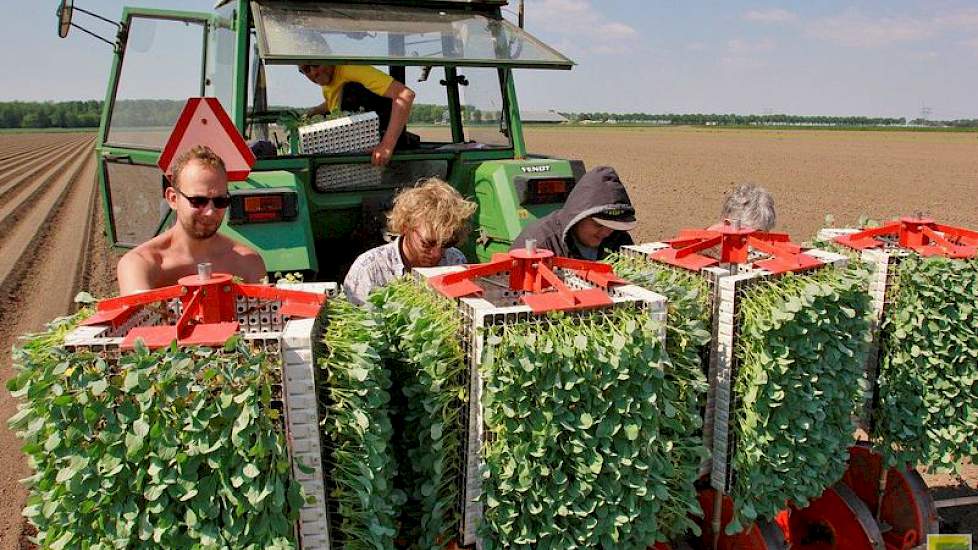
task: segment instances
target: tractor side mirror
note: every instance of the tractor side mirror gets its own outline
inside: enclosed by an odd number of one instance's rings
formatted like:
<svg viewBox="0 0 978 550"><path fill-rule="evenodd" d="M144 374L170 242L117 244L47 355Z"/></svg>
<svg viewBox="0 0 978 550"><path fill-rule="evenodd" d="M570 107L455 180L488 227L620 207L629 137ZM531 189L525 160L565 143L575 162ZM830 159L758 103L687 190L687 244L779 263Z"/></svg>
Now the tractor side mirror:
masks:
<svg viewBox="0 0 978 550"><path fill-rule="evenodd" d="M58 34L60 38L66 38L70 30L73 11L73 0L61 0L60 4L57 11L58 21Z"/></svg>

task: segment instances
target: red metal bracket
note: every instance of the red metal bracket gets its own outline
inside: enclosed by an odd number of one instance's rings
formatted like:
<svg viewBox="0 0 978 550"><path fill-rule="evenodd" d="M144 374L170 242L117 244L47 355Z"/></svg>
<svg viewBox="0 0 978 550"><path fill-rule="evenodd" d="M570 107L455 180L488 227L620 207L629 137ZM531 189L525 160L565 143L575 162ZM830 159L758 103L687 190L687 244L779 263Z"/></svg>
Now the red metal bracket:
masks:
<svg viewBox="0 0 978 550"><path fill-rule="evenodd" d="M650 254L651 259L695 271L722 263L745 264L750 263L749 254L751 249L765 253L770 257L753 263L755 267L764 269L774 274L807 270L823 265L822 261L803 252L800 246L791 242L788 234L760 232L751 228L728 224L719 224L706 230L692 229L681 230L677 238L664 241L669 247ZM715 248L717 253L715 258L700 253Z"/></svg>
<svg viewBox="0 0 978 550"><path fill-rule="evenodd" d="M970 258L978 256L978 231L936 223L933 219L918 215L911 217L903 217L888 222L879 227L869 229L848 235L836 237L834 242L859 250L881 247L887 243L877 238L887 236L896 237L900 246L917 252L924 256L943 256L951 258Z"/></svg>
<svg viewBox="0 0 978 550"><path fill-rule="evenodd" d="M509 290L527 292L520 299L536 313L551 311L585 309L610 305L612 301L605 289L614 284L625 284L625 281L615 275L610 265L594 262L554 256L552 251L536 248L532 244L527 248L513 250L507 253L495 253L489 263L471 265L463 270L432 277L427 281L435 290L447 297L456 298L484 295L484 290L473 279L509 272ZM568 287L554 270L560 268L574 271L577 275L601 288L573 290Z"/></svg>
<svg viewBox="0 0 978 550"><path fill-rule="evenodd" d="M95 314L81 324L88 325L108 324L116 330L144 307L178 298L182 304L182 314L175 324L136 327L128 332L121 345L121 349L133 349L137 340L142 340L145 346L151 349L169 346L174 340L180 345L223 345L239 328L236 310L238 296L280 301L279 314L296 317L316 317L326 300L325 295L277 288L267 285L245 284L235 283L231 275L219 273L211 274L204 270L197 274L180 278L178 284L131 295L102 300L97 305Z"/></svg>

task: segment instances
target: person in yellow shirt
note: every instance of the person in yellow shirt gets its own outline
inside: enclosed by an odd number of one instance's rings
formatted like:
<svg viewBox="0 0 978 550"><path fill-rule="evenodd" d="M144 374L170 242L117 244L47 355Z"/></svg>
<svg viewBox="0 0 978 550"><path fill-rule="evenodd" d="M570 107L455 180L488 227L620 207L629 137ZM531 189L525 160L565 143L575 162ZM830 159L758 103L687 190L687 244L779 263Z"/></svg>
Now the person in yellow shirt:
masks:
<svg viewBox="0 0 978 550"><path fill-rule="evenodd" d="M388 163L395 147L405 144L404 130L415 96L414 91L376 68L366 65L299 65L299 71L315 84L321 86L324 102L308 111L310 115L324 115L337 111L375 111L378 115L381 128L385 129L380 142L372 151L372 161L374 165L382 166Z"/></svg>

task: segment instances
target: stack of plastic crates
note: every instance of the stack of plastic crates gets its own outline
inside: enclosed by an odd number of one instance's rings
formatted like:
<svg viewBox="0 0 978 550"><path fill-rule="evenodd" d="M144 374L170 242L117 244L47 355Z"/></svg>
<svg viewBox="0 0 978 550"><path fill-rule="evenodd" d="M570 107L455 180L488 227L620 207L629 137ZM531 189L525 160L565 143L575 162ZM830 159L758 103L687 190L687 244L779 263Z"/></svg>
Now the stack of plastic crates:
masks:
<svg viewBox="0 0 978 550"><path fill-rule="evenodd" d="M548 313L536 313L520 301L529 292L509 290L508 271L496 275L474 279L485 291L478 297L465 297L457 300L458 314L463 319L460 337L465 354L469 395L463 422L467 424L466 437L464 479L461 480L460 505L462 511L461 540L464 545L478 544L476 530L483 512L483 503L481 499L484 462L480 452L484 443L494 436L488 432L483 420L482 397L483 383L480 368L488 342L488 329L496 326L539 323ZM660 338L664 346L667 299L663 296L632 284L605 288L613 303L603 308L572 310L565 313L580 318L603 314L613 308L635 308L649 311L652 318L662 323ZM464 266L418 268L413 271L418 283L424 285L430 277L465 270ZM569 270L557 269L557 273L566 285L573 290L595 288L595 285L579 277Z"/></svg>
<svg viewBox="0 0 978 550"><path fill-rule="evenodd" d="M700 476L709 476L709 485L721 495L730 495L736 475L732 463L736 450L736 434L732 424L740 403L733 385L738 376L739 364L737 350L740 345L739 329L741 321L740 306L746 292L754 285L769 278L781 275L753 266L755 261L765 259L765 255L752 250L746 263L721 263L693 271L704 277L709 284L710 298L711 339L707 371L708 389L703 432L704 443L711 456L701 465ZM682 269L651 259L652 255L671 246L663 241L623 247L622 252L625 256L647 261L650 267L658 266L674 269ZM844 268L848 263L847 256L823 250L808 250L804 253L822 262L824 267ZM783 536L773 524L759 525L762 536L770 540L780 540ZM715 510L704 510L709 516L719 517ZM719 504L723 499L714 500L714 505Z"/></svg>
<svg viewBox="0 0 978 550"><path fill-rule="evenodd" d="M313 358L313 339L316 332L316 319L292 319L279 313L281 302L239 296L235 305L242 338L254 347L279 360L277 383L272 386L273 406L283 413L280 428L285 431L292 464L292 474L302 487L308 498L302 507L296 528L301 547L306 550L328 550L330 546L320 431L320 416L316 394L316 378L319 374ZM79 326L65 337L65 348L70 351L88 351L100 354L111 364L119 358L124 337L132 328L172 323L182 312L180 299L174 299L159 307L146 306L115 330L109 325ZM336 283L290 283L279 286L291 290L335 294Z"/></svg>

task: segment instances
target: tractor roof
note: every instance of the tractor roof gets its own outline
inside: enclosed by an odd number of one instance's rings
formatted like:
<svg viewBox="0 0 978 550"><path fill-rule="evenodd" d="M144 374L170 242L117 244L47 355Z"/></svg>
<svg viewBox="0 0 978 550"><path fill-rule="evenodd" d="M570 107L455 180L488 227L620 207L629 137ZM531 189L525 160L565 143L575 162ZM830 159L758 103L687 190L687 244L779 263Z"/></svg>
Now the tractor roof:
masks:
<svg viewBox="0 0 978 550"><path fill-rule="evenodd" d="M439 7L449 5L476 5L499 6L507 5L508 0L379 0L338 0L330 3L337 4L374 4L383 3L405 5L420 6L429 5L433 7ZM316 4L323 4L322 0L291 0L292 2ZM235 0L218 0L215 5L215 9L230 3Z"/></svg>
<svg viewBox="0 0 978 550"><path fill-rule="evenodd" d="M466 66L571 69L573 62L541 41L502 17L498 9L490 9L489 2L457 0L451 2L409 1L378 3L355 2L337 3L256 0L251 3L260 55L267 64L354 64L432 66ZM467 9L462 5L477 5L484 9ZM438 9L430 9L438 3Z"/></svg>

